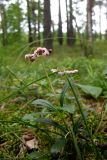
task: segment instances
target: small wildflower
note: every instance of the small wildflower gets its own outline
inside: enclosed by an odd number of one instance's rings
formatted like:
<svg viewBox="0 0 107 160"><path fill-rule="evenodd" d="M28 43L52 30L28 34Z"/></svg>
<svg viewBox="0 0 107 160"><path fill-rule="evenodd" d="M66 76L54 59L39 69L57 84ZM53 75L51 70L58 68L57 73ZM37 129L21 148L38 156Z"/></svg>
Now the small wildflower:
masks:
<svg viewBox="0 0 107 160"><path fill-rule="evenodd" d="M51 51L46 48L43 48L39 47L33 52L36 53L38 55L49 56L50 52Z"/></svg>
<svg viewBox="0 0 107 160"><path fill-rule="evenodd" d="M78 70L68 70L63 72L67 73L65 74L71 74L78 73Z"/></svg>
<svg viewBox="0 0 107 160"><path fill-rule="evenodd" d="M25 59L27 59L31 61L31 62L35 61L35 60L37 56L37 55L33 53L34 54L29 54L25 55Z"/></svg>
<svg viewBox="0 0 107 160"><path fill-rule="evenodd" d="M49 55L52 51L52 49L49 49L49 50L46 48L39 47L33 52L35 53L25 55L25 59L27 59L33 62L34 60L35 62L36 57L43 56L49 56Z"/></svg>
<svg viewBox="0 0 107 160"><path fill-rule="evenodd" d="M56 69L51 69L52 74L53 73L58 72L58 70Z"/></svg>
<svg viewBox="0 0 107 160"><path fill-rule="evenodd" d="M58 72L58 75L62 75L60 76L64 75L64 72Z"/></svg>
<svg viewBox="0 0 107 160"><path fill-rule="evenodd" d="M70 74L74 74L78 72L78 70L71 70L59 71L56 69L51 69L51 72L55 73L56 71L59 75Z"/></svg>

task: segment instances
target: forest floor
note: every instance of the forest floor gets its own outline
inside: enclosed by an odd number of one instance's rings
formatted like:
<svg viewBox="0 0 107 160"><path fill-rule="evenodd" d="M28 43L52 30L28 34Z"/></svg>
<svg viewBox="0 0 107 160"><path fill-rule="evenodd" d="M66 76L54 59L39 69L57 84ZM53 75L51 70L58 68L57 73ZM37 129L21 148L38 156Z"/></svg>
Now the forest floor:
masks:
<svg viewBox="0 0 107 160"><path fill-rule="evenodd" d="M0 118L0 160L13 160L22 159L35 160L33 159L42 160L68 160L72 159L89 160L101 159L106 160L107 156L107 61L106 63L107 55L107 47L106 42L96 42L94 50L94 55L87 58L83 57L79 47L69 48L64 46L62 47L56 46L52 54L48 57L40 57L33 63L26 61L24 57L27 53L33 51L26 46L17 43L4 49L1 46L0 53ZM66 71L71 71L72 70L78 70L78 72L73 74L62 74Z"/></svg>

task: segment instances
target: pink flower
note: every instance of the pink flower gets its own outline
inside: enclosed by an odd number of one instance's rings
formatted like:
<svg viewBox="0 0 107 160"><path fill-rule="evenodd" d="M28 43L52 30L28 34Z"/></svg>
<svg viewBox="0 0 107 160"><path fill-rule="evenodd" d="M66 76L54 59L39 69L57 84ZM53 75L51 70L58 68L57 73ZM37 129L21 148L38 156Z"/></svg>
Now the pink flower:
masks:
<svg viewBox="0 0 107 160"><path fill-rule="evenodd" d="M36 53L39 57L41 55L45 56L49 56L50 52L51 51L46 48L43 48L39 47L33 52Z"/></svg>
<svg viewBox="0 0 107 160"><path fill-rule="evenodd" d="M33 54L29 54L25 55L25 59L27 59L33 62L36 58L36 57L43 56L49 56L49 55L52 51L52 49L49 49L49 50L46 48L38 47L34 52Z"/></svg>
<svg viewBox="0 0 107 160"><path fill-rule="evenodd" d="M34 54L29 54L25 55L25 59L27 59L31 61L31 62L35 61L35 60L37 56L37 55L33 53Z"/></svg>

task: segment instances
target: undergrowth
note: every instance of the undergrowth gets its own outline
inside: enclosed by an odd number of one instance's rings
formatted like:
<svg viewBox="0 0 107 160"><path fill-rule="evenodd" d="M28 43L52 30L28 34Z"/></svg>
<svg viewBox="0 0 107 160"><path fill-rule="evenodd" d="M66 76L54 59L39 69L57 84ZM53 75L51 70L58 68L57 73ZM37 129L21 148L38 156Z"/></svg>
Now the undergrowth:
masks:
<svg viewBox="0 0 107 160"><path fill-rule="evenodd" d="M28 159L53 160L51 159L60 160L67 160L71 159L76 160L83 160L106 159L107 155L107 100L106 102L107 94L107 68L106 61L103 59L90 57L89 59L83 57L79 57L79 54L75 59L75 53L71 54L69 49L65 51L69 53L63 54L58 50L54 50L54 53L48 57L40 57L33 63L25 61L24 56L28 51L28 46L26 49L22 46L17 50L9 49L13 53L11 57L7 54L0 59L1 68L0 69L0 159L7 159L11 160L20 159ZM30 134L37 138L38 145L36 149L32 150L26 149L22 151L23 139L23 135ZM60 72L77 69L78 73L66 75L68 74L60 75L58 72L52 73L50 69L56 69ZM16 52L22 53L19 56Z"/></svg>

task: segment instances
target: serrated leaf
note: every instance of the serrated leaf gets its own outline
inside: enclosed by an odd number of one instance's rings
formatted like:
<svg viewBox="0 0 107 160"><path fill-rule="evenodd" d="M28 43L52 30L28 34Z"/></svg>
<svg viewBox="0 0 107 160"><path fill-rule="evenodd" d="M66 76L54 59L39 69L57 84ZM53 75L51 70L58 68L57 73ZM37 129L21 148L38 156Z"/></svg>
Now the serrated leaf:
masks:
<svg viewBox="0 0 107 160"><path fill-rule="evenodd" d="M36 99L38 100L34 100L32 103L32 105L36 106L39 105L39 106L48 108L49 110L56 111L56 109L49 101L41 99Z"/></svg>
<svg viewBox="0 0 107 160"><path fill-rule="evenodd" d="M60 100L60 105L63 106L64 102L64 98L67 90L69 86L68 83L66 83L63 88L61 93Z"/></svg>
<svg viewBox="0 0 107 160"><path fill-rule="evenodd" d="M87 94L92 96L94 98L98 98L102 92L102 88L94 86L88 85L75 84L83 91L83 92Z"/></svg>
<svg viewBox="0 0 107 160"><path fill-rule="evenodd" d="M57 139L57 141L53 144L51 149L51 153L57 153L61 152L63 148L64 148L66 143L66 139L64 138L59 138L61 139Z"/></svg>

